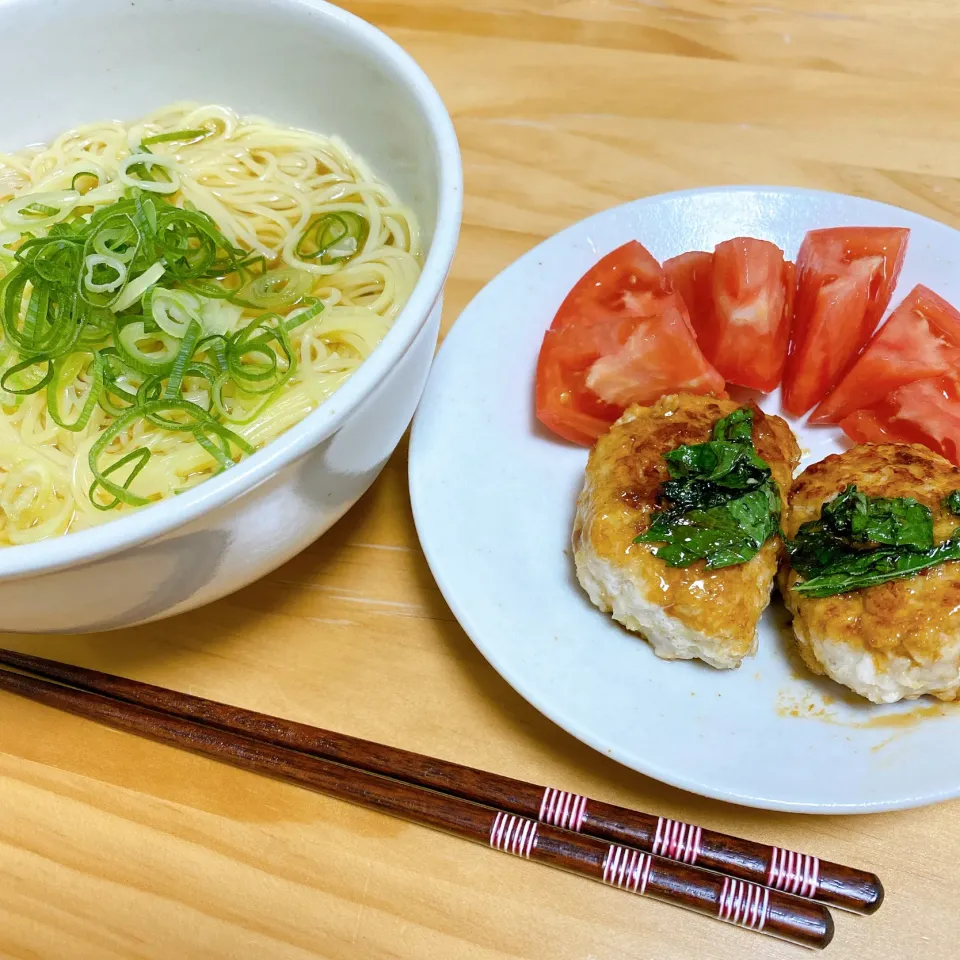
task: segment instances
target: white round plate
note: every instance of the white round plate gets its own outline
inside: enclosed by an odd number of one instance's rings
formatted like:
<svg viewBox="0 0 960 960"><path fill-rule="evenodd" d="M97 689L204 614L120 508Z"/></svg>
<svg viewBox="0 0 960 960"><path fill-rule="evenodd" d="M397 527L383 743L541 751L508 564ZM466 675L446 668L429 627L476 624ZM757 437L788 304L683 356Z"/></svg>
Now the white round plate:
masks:
<svg viewBox="0 0 960 960"><path fill-rule="evenodd" d="M695 793L757 807L812 813L852 813L906 808L960 795L960 711L932 700L877 707L806 671L793 650L785 611L776 597L761 622L759 652L734 671L716 671L698 662L659 660L644 640L626 631L592 606L576 580L568 541L588 451L559 440L537 424L533 406L534 369L543 334L569 289L599 258L630 239L638 239L660 260L744 234L774 241L793 259L806 230L837 225L907 226L913 233L893 304L920 281L960 304L960 233L924 217L864 199L797 189L748 187L695 190L638 200L582 221L536 247L488 284L461 315L439 352L414 425L410 450L410 490L418 532L433 574L451 608L470 637L500 674L541 712L582 741L636 770ZM807 465L845 447L839 430L794 424ZM759 399L764 410L780 413L778 393Z"/></svg>

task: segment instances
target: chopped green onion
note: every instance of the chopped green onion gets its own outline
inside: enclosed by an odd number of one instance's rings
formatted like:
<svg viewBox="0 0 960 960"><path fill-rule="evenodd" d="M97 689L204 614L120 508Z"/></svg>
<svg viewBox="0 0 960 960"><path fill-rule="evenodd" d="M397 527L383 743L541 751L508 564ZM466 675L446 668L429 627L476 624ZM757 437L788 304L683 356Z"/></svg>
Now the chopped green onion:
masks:
<svg viewBox="0 0 960 960"><path fill-rule="evenodd" d="M153 135L144 139L140 142L142 146L166 142L197 141L211 135L214 131L208 128L196 128L192 129L179 130Z"/></svg>
<svg viewBox="0 0 960 960"><path fill-rule="evenodd" d="M304 307L289 314L284 320L283 325L286 331L289 332L306 323L312 320L322 312L324 308L323 302L317 298L307 298L304 302Z"/></svg>
<svg viewBox="0 0 960 960"><path fill-rule="evenodd" d="M146 447L140 447L122 457L104 469L99 468L99 458L113 440L132 425L140 415L140 409L133 409L117 419L97 440L90 449L89 463L95 478L89 489L88 496L95 507L102 510L112 509L122 502L132 506L143 506L149 503L149 499L130 493L129 487L146 465L152 454ZM131 462L135 464L122 483L117 483L109 478ZM106 504L99 501L96 494L101 487L115 498Z"/></svg>
<svg viewBox="0 0 960 960"><path fill-rule="evenodd" d="M214 382L211 394L211 402L214 408L224 420L239 425L250 423L266 408L276 395L276 389L267 394L253 395L249 397L255 401L252 407L244 408L240 401L247 398L245 392L237 389L241 396L234 398L232 404L228 402L224 396L224 388L232 383L229 372L224 372Z"/></svg>
<svg viewBox="0 0 960 960"><path fill-rule="evenodd" d="M136 403L141 406L149 402L159 400L163 394L163 377L160 375L154 375L145 379L138 389L136 395Z"/></svg>
<svg viewBox="0 0 960 960"><path fill-rule="evenodd" d="M115 347L105 347L99 353L104 363L104 387L99 399L101 407L112 416L122 416L137 400L136 392L125 388L121 382L121 378L129 379L131 375L138 378L142 375L127 364ZM114 401L119 399L123 404Z"/></svg>
<svg viewBox="0 0 960 960"><path fill-rule="evenodd" d="M196 440L217 462L221 471L232 466L235 462L224 447L227 445L223 442L219 445L213 440L203 433L198 431L195 435Z"/></svg>
<svg viewBox="0 0 960 960"><path fill-rule="evenodd" d="M125 391L117 391L113 385L105 385L99 397L99 403L102 409L113 417L119 417L129 410L132 405L136 402L136 398L135 394L129 394ZM123 404L116 403L114 398L119 395L127 402Z"/></svg>
<svg viewBox="0 0 960 960"><path fill-rule="evenodd" d="M80 194L73 190L28 194L8 201L0 211L0 218L10 227L26 227L32 229L47 227L63 219L70 214L81 198ZM52 211L45 214L37 211Z"/></svg>
<svg viewBox="0 0 960 960"><path fill-rule="evenodd" d="M79 354L70 354L52 363L53 371L47 386L47 406L51 417L62 428L76 432L84 429L98 403L104 382L104 359L98 351L84 352L92 357L92 379L84 403L76 420L71 423L66 422L61 416L59 406L59 392L61 388L61 376L65 370L69 375L68 382L75 380L82 366L78 366L75 359Z"/></svg>
<svg viewBox="0 0 960 960"><path fill-rule="evenodd" d="M40 203L32 203L27 206L20 209L21 214L26 214L32 217L47 217L56 216L59 212L58 208Z"/></svg>
<svg viewBox="0 0 960 960"><path fill-rule="evenodd" d="M227 368L240 388L248 393L259 394L271 392L288 381L296 371L296 359L282 320L276 314L266 314L257 318L229 338L227 350Z"/></svg>
<svg viewBox="0 0 960 960"><path fill-rule="evenodd" d="M224 300L232 297L237 293L237 288L230 288L214 280L189 280L184 283L185 288L198 295L213 300Z"/></svg>
<svg viewBox="0 0 960 960"><path fill-rule="evenodd" d="M152 237L157 233L157 219L156 202L153 198L143 195L140 191L135 191L133 200L134 206L134 212L133 219L142 235Z"/></svg>
<svg viewBox="0 0 960 960"><path fill-rule="evenodd" d="M206 388L200 388L193 386L188 393L186 387L181 389L181 397L186 400L197 403L197 405L202 406L198 398L202 396L206 401L206 410L210 405L210 398L214 384L218 376L219 370L212 364L194 359L187 367L184 376L184 382L188 380L206 380ZM200 350L199 345L194 350L194 358Z"/></svg>
<svg viewBox="0 0 960 960"><path fill-rule="evenodd" d="M164 399L153 403L145 404L141 411L145 419L154 424L176 432L207 432L224 439L244 453L254 453L254 447L244 439L213 419L209 413L197 405L183 399L171 400ZM187 419L177 419L171 414L181 414Z"/></svg>
<svg viewBox="0 0 960 960"><path fill-rule="evenodd" d="M322 215L310 223L296 244L295 254L299 259L306 260L319 259L320 264L329 265L347 261L362 251L369 233L369 222L360 215L351 211L340 211Z"/></svg>
<svg viewBox="0 0 960 960"><path fill-rule="evenodd" d="M42 280L57 286L74 286L82 269L81 257L82 249L71 239L52 234L47 237L39 237L28 240L21 245L16 254L17 260L26 265Z"/></svg>
<svg viewBox="0 0 960 960"><path fill-rule="evenodd" d="M242 249L233 247L208 215L195 211L184 210L169 204L163 204L156 212L156 228L153 234L154 240L171 274L178 280L189 280L214 278L238 270L252 260Z"/></svg>
<svg viewBox="0 0 960 960"><path fill-rule="evenodd" d="M156 262L139 277L127 284L122 293L111 307L115 312L119 312L133 305L162 277L166 266L161 262Z"/></svg>
<svg viewBox="0 0 960 960"><path fill-rule="evenodd" d="M99 210L104 209L123 198L126 189L124 184L118 180L104 182L99 185L86 189L86 192L80 191L82 195L81 207L95 207Z"/></svg>
<svg viewBox="0 0 960 960"><path fill-rule="evenodd" d="M172 158L146 153L133 153L120 162L118 179L129 187L136 187L148 192L162 194L171 194L180 190L180 179L176 164ZM155 171L160 171L166 176L166 180L147 179L153 177ZM139 168L142 173L138 176L132 176L131 173Z"/></svg>
<svg viewBox="0 0 960 960"><path fill-rule="evenodd" d="M178 340L162 331L147 333L144 329L143 318L131 318L118 327L116 338L117 349L126 362L137 372L144 374L167 373L172 367L181 345ZM146 349L140 344L145 344L153 349Z"/></svg>
<svg viewBox="0 0 960 960"><path fill-rule="evenodd" d="M238 291L233 299L237 302L269 310L299 302L312 286L313 280L309 274L291 267L282 267L270 270L250 280Z"/></svg>
<svg viewBox="0 0 960 960"><path fill-rule="evenodd" d="M71 180L71 184L70 189L81 193L81 195L85 192L78 189L78 181L87 178L97 181L99 187L101 178L97 172L83 170L74 174Z"/></svg>
<svg viewBox="0 0 960 960"><path fill-rule="evenodd" d="M185 291L153 287L144 298L144 308L159 328L171 336L179 339L183 338L190 324L195 322L199 324L200 316L200 303L195 296Z"/></svg>
<svg viewBox="0 0 960 960"><path fill-rule="evenodd" d="M115 257L98 254L90 254L85 259L86 273L84 279L84 284L87 290L94 293L113 293L123 285L126 279L127 269L125 263ZM96 281L97 267L106 268L99 271L102 279ZM105 270L107 275L103 276Z"/></svg>
<svg viewBox="0 0 960 960"><path fill-rule="evenodd" d="M39 392L50 382L53 374L53 368L50 360L39 359L35 357L30 357L8 368L0 378L0 389L14 395L21 396L29 395ZM46 368L41 377L34 373L35 381L24 386L14 386L14 380L18 375L34 369L41 363L46 363Z"/></svg>
<svg viewBox="0 0 960 960"><path fill-rule="evenodd" d="M18 265L0 283L1 320L5 341L31 362L59 355L70 350L79 337L82 327L77 321L79 299L73 289L52 299L50 286L35 282L28 294L26 289L31 276L24 266ZM27 309L21 314L22 304L27 295Z"/></svg>
<svg viewBox="0 0 960 960"><path fill-rule="evenodd" d="M138 251L140 235L131 221L127 217L129 227L104 227L98 230L90 240L90 244L95 252L102 256L109 256L126 263L132 262Z"/></svg>
<svg viewBox="0 0 960 960"><path fill-rule="evenodd" d="M176 399L181 391L182 382L188 366L192 360L195 349L202 332L199 322L192 319L184 335L162 396L167 399Z"/></svg>
<svg viewBox="0 0 960 960"><path fill-rule="evenodd" d="M114 327L114 318L108 309L90 309L86 315L86 321L77 340L79 346L89 347L102 344L113 335Z"/></svg>
<svg viewBox="0 0 960 960"><path fill-rule="evenodd" d="M198 344L196 353L199 354L211 353L216 363L216 368L218 373L226 370L227 366L226 352L228 344L224 335L220 334L215 334L204 337Z"/></svg>

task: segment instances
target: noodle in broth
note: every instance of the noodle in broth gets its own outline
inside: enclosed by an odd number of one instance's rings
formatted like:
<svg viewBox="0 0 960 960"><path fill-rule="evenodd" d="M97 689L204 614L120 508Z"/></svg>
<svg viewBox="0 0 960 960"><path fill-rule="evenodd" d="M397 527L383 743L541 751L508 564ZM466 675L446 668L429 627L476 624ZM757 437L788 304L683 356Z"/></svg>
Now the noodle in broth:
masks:
<svg viewBox="0 0 960 960"><path fill-rule="evenodd" d="M0 156L0 278L7 278L4 338L0 356L0 545L16 545L79 530L191 488L296 424L334 392L377 346L408 298L420 274L421 242L415 216L339 139L284 127L215 105L175 104L132 124L109 122L77 127L47 145ZM82 248L80 283L93 334L53 360L22 345L37 342L28 283L22 294L12 285L35 237L46 238L52 261L61 247L48 239L133 206L130 220L155 227L156 214L171 213L169 236L192 229L168 205L199 215L196 238L183 244L183 264L197 261L208 215L234 253L216 257L240 265L232 280L208 272L191 282L177 282L174 268L161 258L137 279L127 277L128 265L142 258L141 233L104 229ZM36 387L43 372L53 380Z"/></svg>

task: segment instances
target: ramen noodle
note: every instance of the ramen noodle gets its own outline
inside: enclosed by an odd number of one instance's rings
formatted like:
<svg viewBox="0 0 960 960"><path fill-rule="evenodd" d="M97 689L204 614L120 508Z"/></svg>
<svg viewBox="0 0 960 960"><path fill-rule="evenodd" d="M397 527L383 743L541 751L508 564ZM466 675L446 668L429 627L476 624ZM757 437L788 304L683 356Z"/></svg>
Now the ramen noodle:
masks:
<svg viewBox="0 0 960 960"><path fill-rule="evenodd" d="M376 348L409 297L421 270L420 234L414 215L342 140L239 115L220 105L174 104L132 124L105 122L71 129L50 143L0 157L0 545L22 544L84 528L189 489L247 456L304 418L334 392Z"/></svg>

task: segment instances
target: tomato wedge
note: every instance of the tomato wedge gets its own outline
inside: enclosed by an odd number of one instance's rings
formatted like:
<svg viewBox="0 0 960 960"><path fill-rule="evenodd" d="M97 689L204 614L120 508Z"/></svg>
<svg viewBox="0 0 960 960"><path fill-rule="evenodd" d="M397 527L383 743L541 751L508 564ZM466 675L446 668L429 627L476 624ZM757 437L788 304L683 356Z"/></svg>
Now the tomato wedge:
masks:
<svg viewBox="0 0 960 960"><path fill-rule="evenodd" d="M872 406L855 412L840 421L840 426L851 439L859 443L920 443L943 456L955 465L960 467L960 382L954 377L941 377L912 382L900 387Z"/></svg>
<svg viewBox="0 0 960 960"><path fill-rule="evenodd" d="M795 267L772 242L739 236L718 245L713 254L702 252L686 253L665 262L664 271L686 303L700 349L726 381L764 391L770 391L780 383L787 354L795 284Z"/></svg>
<svg viewBox="0 0 960 960"><path fill-rule="evenodd" d="M917 285L873 337L854 365L834 390L816 409L810 417L810 423L835 423L857 410L870 406L900 387L917 380L933 378L952 371L960 372L960 313L950 304L925 286Z"/></svg>
<svg viewBox="0 0 960 960"><path fill-rule="evenodd" d="M780 383L787 356L795 279L794 264L784 260L783 252L772 242L739 236L716 246L713 258L713 330L711 336L704 331L702 347L705 354L727 381L762 391L770 391ZM694 319L699 343L701 339L700 329Z"/></svg>
<svg viewBox="0 0 960 960"><path fill-rule="evenodd" d="M590 444L632 403L650 404L666 392L714 393L723 397L724 381L699 350L684 303L672 287L659 264L639 242L631 241L604 257L580 279L563 302L543 340L536 370L536 410L538 419L556 434L575 443Z"/></svg>
<svg viewBox="0 0 960 960"><path fill-rule="evenodd" d="M692 251L664 261L663 270L673 287L685 303L700 348L707 356L707 344L714 328L713 317L713 254L700 251Z"/></svg>
<svg viewBox="0 0 960 960"><path fill-rule="evenodd" d="M625 407L633 403L650 404L666 393L684 392L697 394L712 393L725 396L723 379L703 356L696 343L684 305L680 302L663 304L656 316L640 318L623 347L598 359L589 371L586 386L607 402Z"/></svg>
<svg viewBox="0 0 960 960"><path fill-rule="evenodd" d="M790 347L785 370L782 403L789 413L799 417L825 397L847 372L875 329L889 302L905 256L909 231L903 228L840 227L809 232L805 237L797 260L798 280Z"/></svg>

